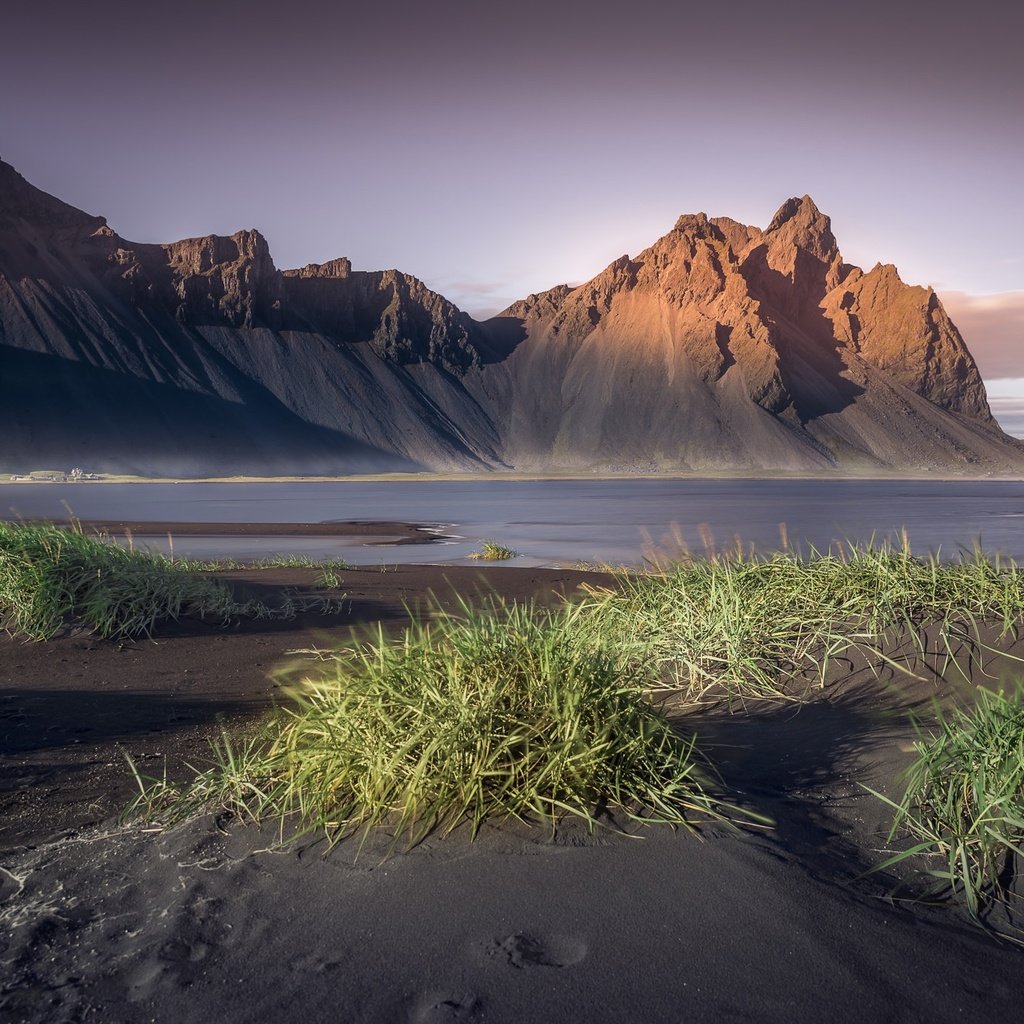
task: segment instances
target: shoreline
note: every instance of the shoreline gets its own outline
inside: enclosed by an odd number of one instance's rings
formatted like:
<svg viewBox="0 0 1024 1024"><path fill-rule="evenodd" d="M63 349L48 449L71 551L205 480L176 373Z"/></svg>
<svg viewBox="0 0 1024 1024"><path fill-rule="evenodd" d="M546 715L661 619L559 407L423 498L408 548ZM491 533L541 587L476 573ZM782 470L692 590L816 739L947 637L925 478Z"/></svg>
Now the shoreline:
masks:
<svg viewBox="0 0 1024 1024"><path fill-rule="evenodd" d="M142 476L126 474L99 474L96 479L73 480L20 478L13 480L0 478L0 485L61 484L180 484L357 483L531 482L554 481L640 481L737 480L917 481L956 482L1024 482L1024 475L954 473L929 469L851 472L767 470L737 470L673 471L642 473L590 473L583 471L518 472L502 471L469 473L423 472L318 476L260 476L256 475L180 477Z"/></svg>
<svg viewBox="0 0 1024 1024"><path fill-rule="evenodd" d="M27 523L48 523L67 528L76 524L84 530L109 535L149 537L181 536L230 537L370 537L365 543L386 546L435 543L449 539L432 525L370 520L309 523L216 522L70 519L60 520L34 518L23 521Z"/></svg>

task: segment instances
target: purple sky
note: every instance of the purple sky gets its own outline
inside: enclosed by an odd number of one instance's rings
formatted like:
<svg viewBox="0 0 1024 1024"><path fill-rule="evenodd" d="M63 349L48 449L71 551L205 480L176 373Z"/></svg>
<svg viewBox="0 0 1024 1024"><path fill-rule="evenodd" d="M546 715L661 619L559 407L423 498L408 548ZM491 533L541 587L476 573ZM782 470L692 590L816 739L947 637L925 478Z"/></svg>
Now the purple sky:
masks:
<svg viewBox="0 0 1024 1024"><path fill-rule="evenodd" d="M160 241L256 226L268 237L277 266L288 267L348 254L356 268L400 267L479 315L532 291L587 278L623 252L635 253L669 229L681 212L704 210L764 226L785 197L809 192L829 215L846 258L861 265L894 261L906 281L933 284L974 318L977 348L995 353L985 376L1014 377L1024 299L1024 207L1020 193L1024 170L1024 6L998 1L728 3L458 2L359 4L338 0L155 2L4 0L0 34L0 154L35 184L94 214L134 241Z"/></svg>

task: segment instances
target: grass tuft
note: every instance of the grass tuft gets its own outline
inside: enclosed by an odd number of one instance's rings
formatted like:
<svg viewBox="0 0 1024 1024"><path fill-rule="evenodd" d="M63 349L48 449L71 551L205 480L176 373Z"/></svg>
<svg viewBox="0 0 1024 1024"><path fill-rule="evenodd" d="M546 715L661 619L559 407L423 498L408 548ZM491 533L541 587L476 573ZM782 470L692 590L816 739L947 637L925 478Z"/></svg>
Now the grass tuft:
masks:
<svg viewBox="0 0 1024 1024"><path fill-rule="evenodd" d="M321 589L330 590L335 590L341 588L343 581L343 577L335 568L324 568L318 574L315 581L315 586Z"/></svg>
<svg viewBox="0 0 1024 1024"><path fill-rule="evenodd" d="M177 561L156 553L118 546L110 538L86 535L78 524L67 527L44 523L0 523L0 627L12 635L32 640L48 640L72 623L81 626L104 638L127 639L150 635L159 622L192 616L225 624L233 618L284 619L305 611L331 615L342 610L342 603L318 597L312 598L286 593L279 604L271 607L260 601L237 602L227 584L205 574L217 564Z"/></svg>
<svg viewBox="0 0 1024 1024"><path fill-rule="evenodd" d="M681 738L642 692L644 677L606 648L580 644L577 607L550 611L498 604L483 611L464 608L460 615L439 613L428 625L411 624L397 642L378 637L328 657L311 672L308 663L291 671L293 704L279 710L257 736L239 749L226 739L219 749L219 764L181 789L160 781L144 791L134 809L168 823L206 811L226 809L244 818L294 820L301 831L322 829L333 841L360 829L386 824L412 845L436 829L445 832L466 821L473 835L491 817L552 821L564 815L578 815L594 826L604 804L616 805L633 818L690 827L694 818L722 819L725 809L711 793L692 741Z"/></svg>
<svg viewBox="0 0 1024 1024"><path fill-rule="evenodd" d="M348 562L342 558L316 559L302 555L274 555L252 560L222 559L193 559L176 557L171 560L177 565L192 571L201 572L252 569L299 568L316 569L326 571L336 571L350 568Z"/></svg>
<svg viewBox="0 0 1024 1024"><path fill-rule="evenodd" d="M307 568L331 571L350 568L348 564L343 558L317 559L302 555L275 555L247 562L240 566L246 568Z"/></svg>
<svg viewBox="0 0 1024 1024"><path fill-rule="evenodd" d="M917 843L880 864L878 871L922 854L942 863L928 873L938 880L940 889L963 894L971 914L978 917L988 902L1005 899L1024 854L1024 683L1019 681L1011 694L980 689L976 704L969 709L959 708L948 716L940 715L935 733L916 742L916 758L908 771L906 790L898 803L875 793L895 810L890 842L901 832L910 835Z"/></svg>
<svg viewBox="0 0 1024 1024"><path fill-rule="evenodd" d="M618 572L613 586L589 588L584 604L592 632L624 651L633 662L653 663L666 685L682 689L694 700L712 691L730 696L785 697L796 678L824 683L832 660L856 647L882 658L879 643L885 635L908 629L913 636L921 623L936 623L949 646L957 635L975 634L977 622L996 623L1004 637L1018 628L1024 613L1024 582L1016 564L976 553L951 563L912 556L908 546L851 546L833 554L801 556L788 551L764 558L734 554L682 560L641 574Z"/></svg>
<svg viewBox="0 0 1024 1024"><path fill-rule="evenodd" d="M481 550L471 553L468 557L472 559L492 561L508 560L517 557L518 552L493 540L485 540L481 542Z"/></svg>
<svg viewBox="0 0 1024 1024"><path fill-rule="evenodd" d="M158 621L187 615L226 621L237 607L226 584L188 572L161 556L128 550L84 534L80 528L63 528L48 524L23 524L0 522L0 626L10 634L40 641L53 637L69 622L79 623L102 637L129 638L149 634Z"/></svg>

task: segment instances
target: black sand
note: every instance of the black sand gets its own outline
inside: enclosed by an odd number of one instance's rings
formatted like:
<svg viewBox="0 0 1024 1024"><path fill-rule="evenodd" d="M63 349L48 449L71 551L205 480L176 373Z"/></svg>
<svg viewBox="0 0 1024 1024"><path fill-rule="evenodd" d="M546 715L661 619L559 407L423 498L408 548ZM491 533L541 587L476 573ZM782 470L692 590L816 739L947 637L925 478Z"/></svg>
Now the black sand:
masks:
<svg viewBox="0 0 1024 1024"><path fill-rule="evenodd" d="M133 793L122 747L146 769L182 774L185 762L199 763L222 723L242 724L274 699L270 670L291 650L310 646L363 621L396 626L432 589L444 602L490 587L510 597L555 599L595 573L408 566L391 571L346 570L342 585L351 603L343 622L307 616L290 623L248 623L224 633L186 622L150 641L120 645L71 636L44 644L0 643L0 809L1 1018L6 1021L538 1021L1019 1021L1024 1003L1024 952L973 924L960 909L891 901L893 876L862 873L882 860L887 811L863 786L895 794L913 735L905 714L973 684L937 655L918 682L887 669L878 677L858 665L838 666L829 687L804 706L753 706L740 716L712 710L682 719L721 770L727 791L777 823L772 830L705 829L699 837L657 827L588 832L574 823L555 832L518 826L490 826L473 845L457 834L387 858L385 839L343 843L328 856L319 841L279 851L275 831L205 819L162 834L117 825L117 814ZM312 573L280 570L231 574L249 590L310 583ZM987 668L996 678L1013 664L993 659Z"/></svg>

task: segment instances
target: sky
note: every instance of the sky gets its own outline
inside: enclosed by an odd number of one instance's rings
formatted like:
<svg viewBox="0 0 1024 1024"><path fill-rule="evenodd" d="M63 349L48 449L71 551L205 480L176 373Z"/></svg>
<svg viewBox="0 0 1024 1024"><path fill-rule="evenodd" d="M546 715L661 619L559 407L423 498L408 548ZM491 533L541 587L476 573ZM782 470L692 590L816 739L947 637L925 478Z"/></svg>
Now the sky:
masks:
<svg viewBox="0 0 1024 1024"><path fill-rule="evenodd" d="M978 357L986 379L1024 379L1024 204L1021 197L1024 161L1024 7L1000 0L831 3L791 0L719 3L527 0L506 4L445 0L357 4L344 0L4 1L0 41L0 155L36 185L108 221L121 235L136 241L161 241L257 226L282 269L348 255L357 269L398 268L415 275L474 315L490 314L530 292L587 279L624 252L634 254L668 231L680 213L702 211L764 226L786 197L809 193L830 216L845 259L859 265L894 262L905 281L936 286Z"/></svg>

